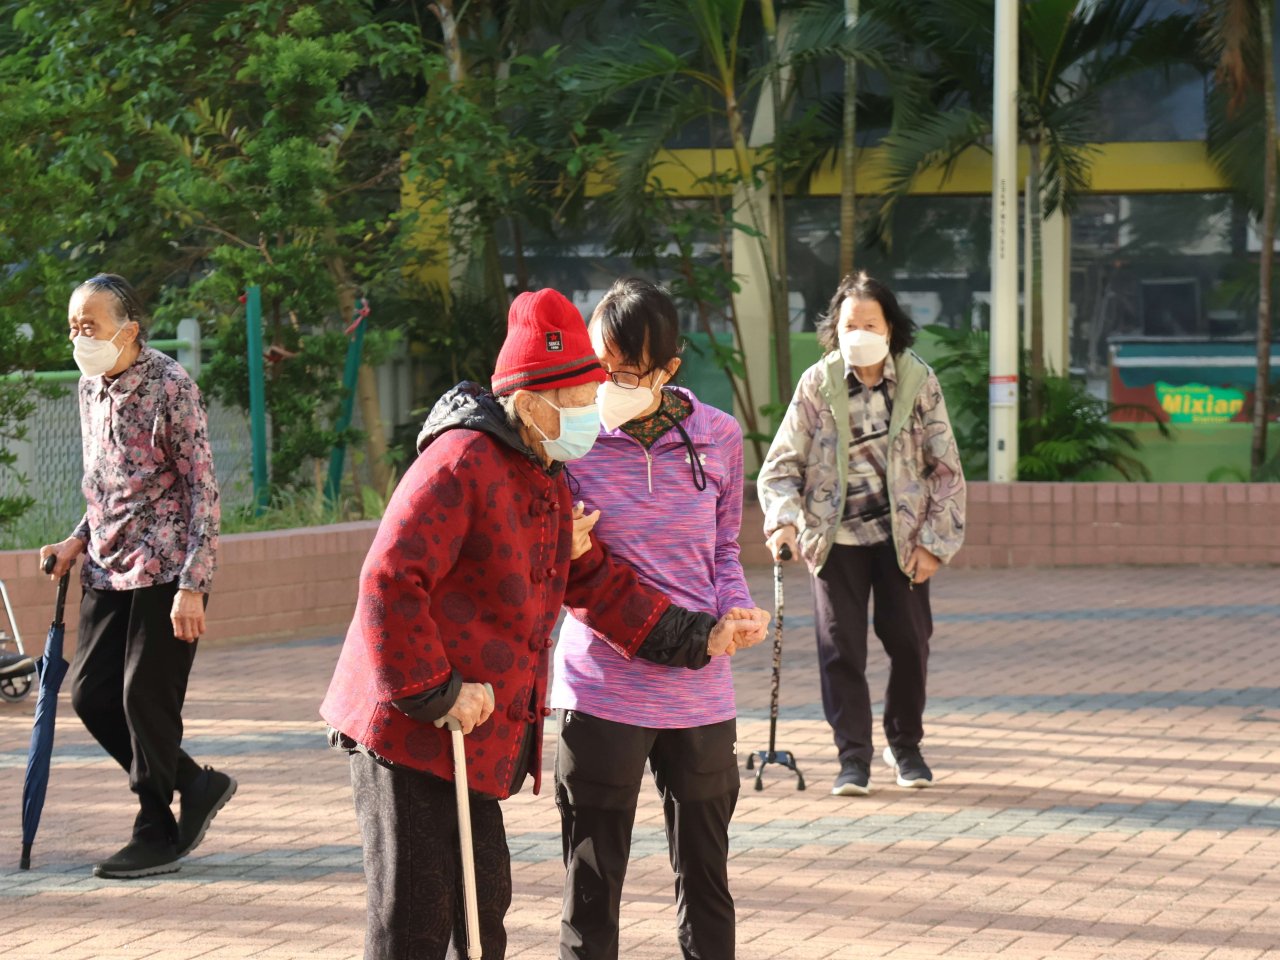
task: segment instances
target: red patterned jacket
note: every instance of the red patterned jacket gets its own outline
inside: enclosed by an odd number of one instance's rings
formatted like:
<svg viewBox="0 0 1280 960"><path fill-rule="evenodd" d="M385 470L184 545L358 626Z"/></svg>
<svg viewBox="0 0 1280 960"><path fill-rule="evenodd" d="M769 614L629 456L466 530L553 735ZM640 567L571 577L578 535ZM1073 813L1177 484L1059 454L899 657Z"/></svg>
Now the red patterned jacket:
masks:
<svg viewBox="0 0 1280 960"><path fill-rule="evenodd" d="M443 398L424 428L425 448L403 477L391 499L362 570L356 609L320 714L330 725L385 760L453 780L450 733L402 713L391 702L445 684L456 669L466 682L491 682L497 703L493 717L466 737L468 776L472 790L502 799L510 793L528 726L534 726L530 768L536 793L540 786L542 729L552 632L562 604L570 607L628 655L633 655L670 603L664 595L640 584L630 566L614 560L599 545L571 564L572 498L562 471L553 475L504 439L501 427L490 430L494 403L466 384Z"/></svg>

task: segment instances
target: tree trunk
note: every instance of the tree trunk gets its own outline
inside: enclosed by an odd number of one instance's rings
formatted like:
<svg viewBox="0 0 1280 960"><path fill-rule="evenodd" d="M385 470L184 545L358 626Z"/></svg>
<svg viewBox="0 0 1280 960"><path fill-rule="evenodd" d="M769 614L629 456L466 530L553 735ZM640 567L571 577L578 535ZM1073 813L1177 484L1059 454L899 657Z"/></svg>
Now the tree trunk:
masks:
<svg viewBox="0 0 1280 960"><path fill-rule="evenodd" d="M1031 351L1029 395L1029 416L1037 420L1043 412L1042 395L1046 371L1043 305L1042 226L1042 212L1039 193L1041 182L1041 147L1038 138L1030 143L1030 157L1028 187L1026 201L1029 207L1028 220L1030 225L1031 263L1031 276L1027 278L1026 286L1030 300L1029 304Z"/></svg>
<svg viewBox="0 0 1280 960"><path fill-rule="evenodd" d="M389 493L394 474L388 458L388 444L384 430L375 370L365 362L359 367L356 390L356 401L359 407L366 436L365 449L371 480L379 496L386 497ZM340 313L344 326L355 315L356 292L349 281L346 265L340 256L333 256L329 262L330 271L336 282Z"/></svg>
<svg viewBox="0 0 1280 960"><path fill-rule="evenodd" d="M1251 458L1251 473L1254 480L1261 480L1263 467L1267 460L1267 434L1269 410L1271 342L1272 267L1276 228L1277 173L1276 100L1273 60L1273 0L1262 0L1259 4L1260 30L1263 51L1264 123L1266 146L1264 161L1264 202L1262 214L1259 274L1259 298L1257 340L1257 366L1255 388Z"/></svg>
<svg viewBox="0 0 1280 960"><path fill-rule="evenodd" d="M522 226L518 217L512 216L509 220L512 233L512 242L514 254L515 284L515 291L517 295L529 289L530 279L524 249L524 242Z"/></svg>
<svg viewBox="0 0 1280 960"><path fill-rule="evenodd" d="M856 130L857 64L852 57L846 56L844 62L844 104L843 113L840 230L840 278L851 274L854 269L857 238L856 189ZM859 0L845 0L845 30L851 32L857 24L859 13Z"/></svg>
<svg viewBox="0 0 1280 960"><path fill-rule="evenodd" d="M746 426L746 433L752 445L756 463L764 463L765 451L760 439L758 413L754 400L749 373L744 361L743 376L739 379L730 367L725 366L723 370L729 381ZM717 240L721 265L729 278L733 275L730 242L731 227L726 222L719 191L712 191L712 202L717 224ZM733 342L741 349L744 345L732 295L727 297L727 316L732 330ZM714 343L715 335L705 303L699 297L697 304L700 322L710 341ZM686 280L691 290L695 288L691 259L684 255L682 262ZM719 183L716 152L711 150L711 183ZM709 142L714 142L714 131L710 132Z"/></svg>
<svg viewBox="0 0 1280 960"><path fill-rule="evenodd" d="M428 6L431 12L435 15L441 26L445 49L448 62L448 72L450 83L456 86L462 84L467 74L464 57L459 37L458 26L453 7L453 0L438 0Z"/></svg>
<svg viewBox="0 0 1280 960"><path fill-rule="evenodd" d="M789 403L792 392L788 282L786 249L785 172L779 154L783 121L782 64L777 31L777 20L772 0L761 0L771 64L769 81L773 115L772 156L772 216L769 228L773 251L773 269L776 278L771 290L772 294L775 370L779 403Z"/></svg>

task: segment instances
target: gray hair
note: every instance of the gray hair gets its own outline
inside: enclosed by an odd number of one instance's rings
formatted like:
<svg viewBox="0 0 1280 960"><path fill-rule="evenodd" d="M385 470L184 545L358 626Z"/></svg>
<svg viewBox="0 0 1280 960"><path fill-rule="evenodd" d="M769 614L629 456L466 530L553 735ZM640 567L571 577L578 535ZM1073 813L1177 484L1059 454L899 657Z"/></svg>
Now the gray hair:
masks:
<svg viewBox="0 0 1280 960"><path fill-rule="evenodd" d="M131 321L135 322L139 325L138 342L146 342L146 317L139 294L126 279L119 275L106 273L101 273L90 278L77 286L72 295L85 291L93 293L105 292L111 294L114 304L113 317L118 329Z"/></svg>
<svg viewBox="0 0 1280 960"><path fill-rule="evenodd" d="M502 395L495 398L503 410L511 424L517 426L521 426L521 421L516 410L515 393Z"/></svg>

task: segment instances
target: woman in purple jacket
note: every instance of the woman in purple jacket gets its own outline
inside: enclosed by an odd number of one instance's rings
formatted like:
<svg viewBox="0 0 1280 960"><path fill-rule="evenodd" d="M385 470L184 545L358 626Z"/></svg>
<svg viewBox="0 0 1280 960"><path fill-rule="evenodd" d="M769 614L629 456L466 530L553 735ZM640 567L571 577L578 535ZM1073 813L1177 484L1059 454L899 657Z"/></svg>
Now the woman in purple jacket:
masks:
<svg viewBox="0 0 1280 960"><path fill-rule="evenodd" d="M619 909L639 791L647 760L662 800L676 883L680 947L684 958L727 960L734 957L734 905L727 881L728 827L739 793L734 692L728 658L662 664L624 659L570 616L559 636L550 704L559 711L560 732L556 763L556 797L561 816L566 876L559 956L564 960L615 960L618 956ZM658 285L630 277L614 283L589 323L593 345L610 378L599 388L603 429L592 451L571 468L587 510L600 512L594 533L618 557L635 566L641 578L687 608L716 615L733 607L753 608L738 555L743 485L742 435L736 418L701 403L687 390L665 387L679 370L679 324L674 302Z"/></svg>

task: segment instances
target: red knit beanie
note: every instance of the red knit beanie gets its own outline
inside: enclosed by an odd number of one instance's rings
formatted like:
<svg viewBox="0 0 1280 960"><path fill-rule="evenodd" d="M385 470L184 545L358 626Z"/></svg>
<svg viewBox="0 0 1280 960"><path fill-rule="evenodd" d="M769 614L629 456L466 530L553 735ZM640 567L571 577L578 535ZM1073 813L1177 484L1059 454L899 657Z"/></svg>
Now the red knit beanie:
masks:
<svg viewBox="0 0 1280 960"><path fill-rule="evenodd" d="M500 396L520 390L547 390L605 381L606 375L594 352L582 316L569 300L552 288L518 295L510 307L507 335L496 362L492 383L493 393Z"/></svg>

